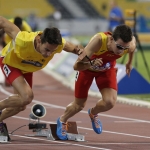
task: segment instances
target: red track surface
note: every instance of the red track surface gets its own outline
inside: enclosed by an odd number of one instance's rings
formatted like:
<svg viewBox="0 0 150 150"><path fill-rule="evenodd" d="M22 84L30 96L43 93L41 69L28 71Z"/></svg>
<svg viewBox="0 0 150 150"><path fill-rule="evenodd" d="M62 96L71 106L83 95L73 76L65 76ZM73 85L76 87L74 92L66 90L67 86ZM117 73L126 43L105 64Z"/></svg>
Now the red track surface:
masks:
<svg viewBox="0 0 150 150"><path fill-rule="evenodd" d="M0 144L0 149L4 149L27 150L42 149L47 150L45 149L57 150L61 149L66 150L85 150L89 149L114 150L150 150L150 109L142 107L133 106L117 103L113 109L107 112L99 114L99 118L101 119L103 126L103 132L101 135L97 135L91 128L91 123L87 113L88 108L94 106L98 99L96 98L89 97L86 106L83 111L79 113L70 119L70 121L76 121L78 125L79 134L80 133L85 135L85 142L65 141L51 141L41 137L28 137L24 134L33 134L31 130L28 129L28 126L23 127L16 131L11 136L11 142L6 144ZM35 103L35 100L45 102L47 113L45 117L40 120L45 121L48 126L49 122L56 122L56 120L64 111L64 107L74 100L74 92L69 89L65 87L60 83L51 77L41 71L34 74L34 85L33 89L35 95L33 103L30 104L25 111L22 112L13 117L6 119L7 126L9 131L10 132L23 125L28 125L29 122L29 113L30 115L32 105ZM0 98L1 100L7 96L1 91ZM12 92L12 88L3 88L7 91Z"/></svg>

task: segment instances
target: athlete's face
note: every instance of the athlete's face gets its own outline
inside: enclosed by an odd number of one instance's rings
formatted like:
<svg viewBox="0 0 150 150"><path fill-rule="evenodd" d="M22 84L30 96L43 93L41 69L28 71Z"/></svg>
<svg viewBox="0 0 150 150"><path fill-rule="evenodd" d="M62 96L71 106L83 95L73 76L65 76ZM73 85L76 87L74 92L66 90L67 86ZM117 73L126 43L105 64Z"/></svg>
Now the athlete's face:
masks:
<svg viewBox="0 0 150 150"><path fill-rule="evenodd" d="M53 44L49 44L48 42L42 44L40 41L39 44L37 46L37 51L41 53L43 57L46 57L44 58L51 56L56 49L57 49L58 45Z"/></svg>
<svg viewBox="0 0 150 150"><path fill-rule="evenodd" d="M125 43L125 42L122 41L122 39L118 39L117 41L113 40L113 52L118 55L123 53L125 51L123 50L129 49L130 45L130 42Z"/></svg>

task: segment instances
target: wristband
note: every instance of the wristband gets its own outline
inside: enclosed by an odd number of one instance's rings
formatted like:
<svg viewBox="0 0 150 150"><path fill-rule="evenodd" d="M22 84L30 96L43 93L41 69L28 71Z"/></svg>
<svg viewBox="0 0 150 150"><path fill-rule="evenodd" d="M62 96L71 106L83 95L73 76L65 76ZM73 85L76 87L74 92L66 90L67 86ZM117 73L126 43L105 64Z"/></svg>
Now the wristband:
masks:
<svg viewBox="0 0 150 150"><path fill-rule="evenodd" d="M92 67L93 65L91 59L86 55L85 57L88 59Z"/></svg>

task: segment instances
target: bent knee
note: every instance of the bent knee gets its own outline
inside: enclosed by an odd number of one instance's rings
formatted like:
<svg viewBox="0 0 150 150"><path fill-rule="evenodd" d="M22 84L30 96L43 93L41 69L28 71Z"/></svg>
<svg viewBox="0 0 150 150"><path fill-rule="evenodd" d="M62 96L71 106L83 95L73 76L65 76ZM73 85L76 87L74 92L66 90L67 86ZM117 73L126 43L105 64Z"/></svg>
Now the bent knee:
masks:
<svg viewBox="0 0 150 150"><path fill-rule="evenodd" d="M83 110L84 106L82 105L77 105L76 103L75 108L75 109L79 111Z"/></svg>
<svg viewBox="0 0 150 150"><path fill-rule="evenodd" d="M77 110L80 111L85 107L86 101L88 99L78 99L76 98L75 102L74 100L74 105Z"/></svg>
<svg viewBox="0 0 150 150"><path fill-rule="evenodd" d="M23 100L22 105L23 107L31 103L34 97L34 96L33 92L29 92L31 93L25 94L22 98Z"/></svg>
<svg viewBox="0 0 150 150"><path fill-rule="evenodd" d="M116 102L117 98L113 97L112 98L104 99L105 105L109 108L113 108Z"/></svg>

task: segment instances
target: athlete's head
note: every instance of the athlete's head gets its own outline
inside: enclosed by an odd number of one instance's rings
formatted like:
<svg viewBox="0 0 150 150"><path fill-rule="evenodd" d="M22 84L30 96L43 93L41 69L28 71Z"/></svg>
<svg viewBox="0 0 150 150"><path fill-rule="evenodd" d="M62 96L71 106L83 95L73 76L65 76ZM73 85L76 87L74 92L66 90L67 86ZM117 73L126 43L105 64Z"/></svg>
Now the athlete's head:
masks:
<svg viewBox="0 0 150 150"><path fill-rule="evenodd" d="M18 17L15 17L14 19L14 23L21 31L22 29L22 18Z"/></svg>
<svg viewBox="0 0 150 150"><path fill-rule="evenodd" d="M58 45L61 45L62 43L62 37L59 30L57 28L51 27L53 28L46 28L41 35L39 41L38 39L37 47L38 51L44 56L42 57L48 57L53 54L53 52L57 49Z"/></svg>
<svg viewBox="0 0 150 150"><path fill-rule="evenodd" d="M123 53L124 50L129 48L130 46L130 42L131 44L132 38L133 36L132 31L130 27L126 25L120 25L116 27L112 34L113 40L113 50L115 54L119 54Z"/></svg>

